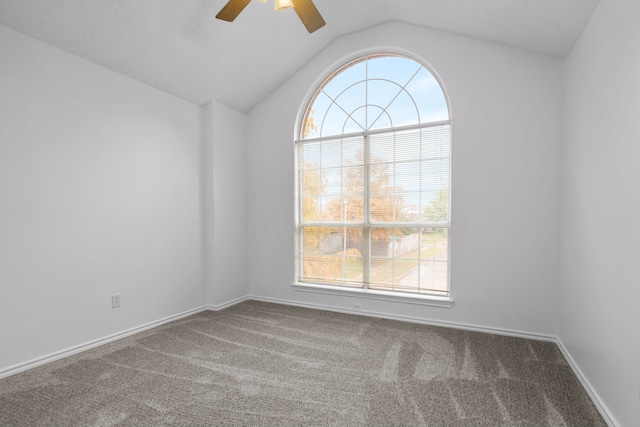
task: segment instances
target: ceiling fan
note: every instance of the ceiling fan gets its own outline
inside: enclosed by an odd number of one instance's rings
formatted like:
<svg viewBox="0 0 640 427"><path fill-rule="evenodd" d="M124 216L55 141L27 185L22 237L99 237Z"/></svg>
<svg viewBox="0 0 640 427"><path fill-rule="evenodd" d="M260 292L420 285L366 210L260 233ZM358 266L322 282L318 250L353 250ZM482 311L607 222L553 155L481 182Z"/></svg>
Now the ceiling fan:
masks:
<svg viewBox="0 0 640 427"><path fill-rule="evenodd" d="M313 0L276 0L275 9L280 10L292 7L310 34L312 33L325 25L325 21L312 1ZM216 18L226 21L231 22L238 16L251 0L229 0L216 16ZM266 2L266 0L258 0L262 2Z"/></svg>

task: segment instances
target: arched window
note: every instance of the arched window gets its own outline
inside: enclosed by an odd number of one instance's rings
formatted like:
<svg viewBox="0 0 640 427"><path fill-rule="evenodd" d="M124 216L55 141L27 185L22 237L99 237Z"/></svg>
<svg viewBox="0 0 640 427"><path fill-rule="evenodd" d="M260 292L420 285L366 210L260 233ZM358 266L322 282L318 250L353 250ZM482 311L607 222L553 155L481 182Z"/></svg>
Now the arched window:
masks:
<svg viewBox="0 0 640 427"><path fill-rule="evenodd" d="M334 72L320 85L306 107L296 143L297 181L296 274L298 283L360 288L374 290L449 296L450 175L451 127L449 108L443 89L429 68L413 59L395 54L375 54L351 61Z"/></svg>

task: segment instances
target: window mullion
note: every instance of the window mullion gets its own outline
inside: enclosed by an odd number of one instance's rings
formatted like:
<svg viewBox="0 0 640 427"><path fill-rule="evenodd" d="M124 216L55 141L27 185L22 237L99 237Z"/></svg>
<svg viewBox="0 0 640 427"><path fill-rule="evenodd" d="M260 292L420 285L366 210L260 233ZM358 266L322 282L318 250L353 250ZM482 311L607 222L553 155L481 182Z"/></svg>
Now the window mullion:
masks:
<svg viewBox="0 0 640 427"><path fill-rule="evenodd" d="M363 273L363 288L368 288L370 281L371 259L370 255L371 245L370 214L370 144L369 146L370 138L366 134L364 137L364 181L363 195L364 199L363 208Z"/></svg>

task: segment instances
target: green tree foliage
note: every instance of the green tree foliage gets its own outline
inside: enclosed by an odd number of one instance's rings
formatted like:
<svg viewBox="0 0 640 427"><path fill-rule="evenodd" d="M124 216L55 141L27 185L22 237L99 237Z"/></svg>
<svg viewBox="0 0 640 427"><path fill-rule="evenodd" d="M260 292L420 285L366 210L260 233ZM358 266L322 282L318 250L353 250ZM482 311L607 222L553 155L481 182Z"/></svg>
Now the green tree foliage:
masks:
<svg viewBox="0 0 640 427"><path fill-rule="evenodd" d="M449 193L448 190L442 190L437 193L435 198L431 200L430 204L423 209L423 213L426 219L431 222L448 222Z"/></svg>

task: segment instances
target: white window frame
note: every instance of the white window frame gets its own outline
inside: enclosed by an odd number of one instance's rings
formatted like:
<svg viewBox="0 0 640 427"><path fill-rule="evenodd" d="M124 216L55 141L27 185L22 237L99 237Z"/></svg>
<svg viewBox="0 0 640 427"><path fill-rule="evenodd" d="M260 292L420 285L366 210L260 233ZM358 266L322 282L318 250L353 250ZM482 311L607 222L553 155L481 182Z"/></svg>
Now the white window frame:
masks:
<svg viewBox="0 0 640 427"><path fill-rule="evenodd" d="M369 55L373 57L382 55L401 56L414 60L430 72L439 84L447 104L449 119L377 130L366 130L362 132L295 140L295 255L296 259L294 276L293 289L302 292L346 296L355 296L363 298L442 307L453 307L450 278L451 268L450 256L451 252L451 180L449 180L449 215L447 223L411 222L403 222L383 223L371 221L368 209L369 205L370 177L369 165L370 161L369 139L372 135L444 126L449 126L450 136L452 131L450 103L440 79L433 69L423 61L409 55L385 52L362 56L339 67L322 80L320 88L334 75L339 74L351 64L360 61ZM354 137L364 137L365 193L363 219L362 223L319 222L304 223L300 220L301 200L299 189L300 183L298 164L299 159L298 146L305 143L320 142L324 140L346 139ZM426 228L444 228L448 229L447 260L447 283L448 295L375 289L370 289L367 284L371 268L371 256L369 252L370 230L379 227ZM300 249L300 228L304 226L328 226L332 227L349 226L362 227L363 233L363 286L359 287L299 281L302 260L298 257ZM305 118L307 110L312 106L319 89L315 89L304 107L300 122ZM451 143L449 143L449 174L451 169ZM301 132L302 123L298 123L297 130Z"/></svg>

